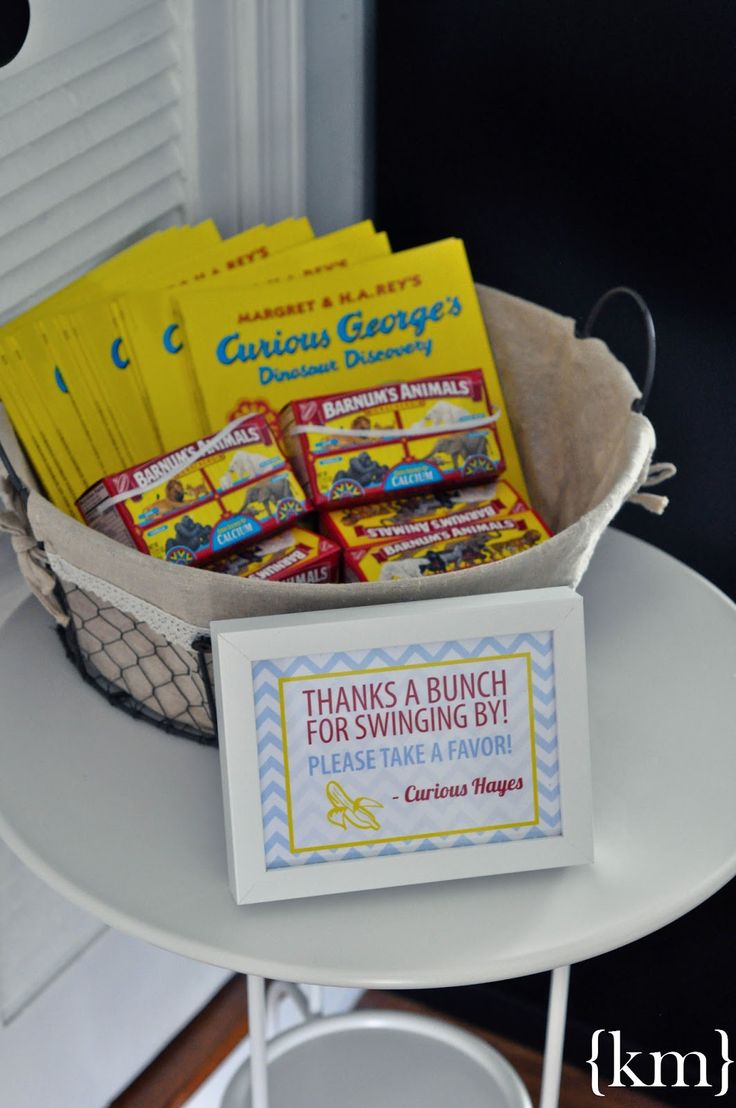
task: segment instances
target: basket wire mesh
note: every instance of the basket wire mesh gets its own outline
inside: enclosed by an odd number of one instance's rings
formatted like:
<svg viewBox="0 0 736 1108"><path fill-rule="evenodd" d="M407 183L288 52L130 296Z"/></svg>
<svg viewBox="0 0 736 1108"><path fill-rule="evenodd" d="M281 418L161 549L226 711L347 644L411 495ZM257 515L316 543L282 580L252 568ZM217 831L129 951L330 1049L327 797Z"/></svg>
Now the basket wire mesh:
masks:
<svg viewBox="0 0 736 1108"><path fill-rule="evenodd" d="M69 619L67 626L57 628L67 655L87 682L93 685L115 706L168 732L208 745L217 745L213 689L211 644L209 636L199 636L188 650L170 642L146 624L77 586L57 580L57 596Z"/></svg>

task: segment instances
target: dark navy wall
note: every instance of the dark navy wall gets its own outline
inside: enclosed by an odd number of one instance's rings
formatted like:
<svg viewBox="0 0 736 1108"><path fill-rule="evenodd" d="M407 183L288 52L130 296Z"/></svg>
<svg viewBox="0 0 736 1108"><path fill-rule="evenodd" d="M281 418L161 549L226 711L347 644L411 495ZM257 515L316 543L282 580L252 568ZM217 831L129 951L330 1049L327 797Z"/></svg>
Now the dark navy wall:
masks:
<svg viewBox="0 0 736 1108"><path fill-rule="evenodd" d="M672 498L662 519L626 505L615 524L678 556L736 598L736 398L735 253L736 5L724 0L434 0L377 3L375 190L377 218L397 249L452 234L465 238L475 278L581 320L602 291L622 283L638 288L651 307L658 333L658 371L648 411L658 433L658 459L676 462L681 473L660 490ZM582 1065L594 1027L621 1028L630 1048L713 1051L713 1027L733 1028L734 962L731 939L736 897L731 886L680 922L618 952L573 969L569 1055ZM530 978L500 986L440 991L433 998L456 1012L541 1044L547 978ZM643 364L642 332L635 311L625 303L607 310L597 331L636 375ZM671 1090L670 1103L703 1105L703 1091Z"/></svg>
<svg viewBox="0 0 736 1108"><path fill-rule="evenodd" d="M681 474L665 488L673 503L662 520L626 506L616 524L675 554L736 597L736 514L734 444L736 421L735 231L736 5L723 0L454 0L405 0L378 4L376 103L376 210L397 249L450 234L464 237L476 278L581 320L600 293L617 284L634 285L649 303L658 330L658 372L648 411L659 436L658 459L676 462ZM636 374L643 361L641 330L634 310L625 303L607 309L597 331Z"/></svg>

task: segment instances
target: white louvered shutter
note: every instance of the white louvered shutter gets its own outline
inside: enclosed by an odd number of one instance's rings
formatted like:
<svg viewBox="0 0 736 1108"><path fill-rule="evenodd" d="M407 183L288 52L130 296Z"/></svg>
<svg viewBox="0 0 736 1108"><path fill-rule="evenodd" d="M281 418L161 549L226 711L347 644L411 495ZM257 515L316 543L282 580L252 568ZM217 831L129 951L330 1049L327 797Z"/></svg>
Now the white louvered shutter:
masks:
<svg viewBox="0 0 736 1108"><path fill-rule="evenodd" d="M27 41L16 59L0 71L0 321L39 299L146 230L157 229L187 219L196 199L196 157L191 155L196 136L192 33L187 2L160 0L31 0L31 22Z"/></svg>

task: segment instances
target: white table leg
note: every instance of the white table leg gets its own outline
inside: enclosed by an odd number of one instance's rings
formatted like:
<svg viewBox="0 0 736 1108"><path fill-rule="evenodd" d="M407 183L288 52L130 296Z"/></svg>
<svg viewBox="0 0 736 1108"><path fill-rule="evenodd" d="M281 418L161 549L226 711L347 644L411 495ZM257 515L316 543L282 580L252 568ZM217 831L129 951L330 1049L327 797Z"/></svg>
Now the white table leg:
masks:
<svg viewBox="0 0 736 1108"><path fill-rule="evenodd" d="M313 985L309 987L310 991L310 1014L320 1016L324 1015L324 988L320 985Z"/></svg>
<svg viewBox="0 0 736 1108"><path fill-rule="evenodd" d="M570 970L569 965L552 970L547 1022L540 1102L540 1108L558 1108L560 1088L566 1020Z"/></svg>
<svg viewBox="0 0 736 1108"><path fill-rule="evenodd" d="M248 973L247 980L248 1019L251 1057L250 1064L252 1096L252 1108L268 1108L267 1068L266 1059L266 1021L265 982L263 978Z"/></svg>
<svg viewBox="0 0 736 1108"><path fill-rule="evenodd" d="M290 999L299 1011L302 1020L307 1021L315 1012L312 996L312 990L320 987L308 986L302 987L295 983L273 980L266 992L266 1023L267 1037L273 1037L280 1032L280 1007L286 999ZM309 990L309 994L305 993L305 989Z"/></svg>

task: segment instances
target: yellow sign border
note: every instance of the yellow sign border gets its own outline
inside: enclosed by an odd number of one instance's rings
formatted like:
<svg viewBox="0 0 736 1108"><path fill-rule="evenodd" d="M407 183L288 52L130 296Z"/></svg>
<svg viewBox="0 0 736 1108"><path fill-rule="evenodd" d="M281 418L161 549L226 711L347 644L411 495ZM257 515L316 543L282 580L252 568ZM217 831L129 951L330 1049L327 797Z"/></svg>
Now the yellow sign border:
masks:
<svg viewBox="0 0 736 1108"><path fill-rule="evenodd" d="M431 838L508 829L512 827L537 826L539 821L538 779L536 761L536 738L534 717L531 655L529 651L518 653L381 667L278 678L281 738L284 763L285 793L290 852L295 855L325 850L338 850ZM285 719L284 684L300 681L352 677L377 673L398 672L441 666L468 664L485 661L511 660L521 658L526 660L534 816L534 820L491 825L480 827L451 829L418 834L300 847L295 847L288 747L288 732Z"/></svg>

